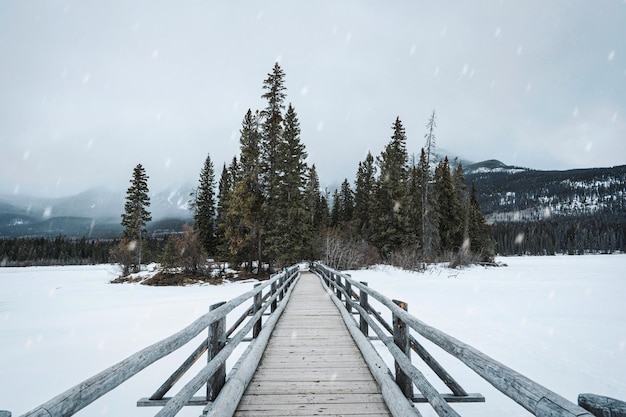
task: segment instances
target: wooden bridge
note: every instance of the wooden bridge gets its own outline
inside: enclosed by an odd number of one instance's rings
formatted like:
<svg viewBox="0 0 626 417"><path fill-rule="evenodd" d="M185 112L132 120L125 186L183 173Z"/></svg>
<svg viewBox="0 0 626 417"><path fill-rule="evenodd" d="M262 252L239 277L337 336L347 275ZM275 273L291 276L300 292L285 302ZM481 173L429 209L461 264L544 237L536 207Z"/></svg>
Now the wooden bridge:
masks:
<svg viewBox="0 0 626 417"><path fill-rule="evenodd" d="M314 273L300 273L297 268L290 268L235 299L212 306L210 311L179 332L136 353L41 405L22 416L70 416L155 362L194 339L200 332L207 331L208 335L183 364L149 397L139 399L136 405L160 407L155 416L175 416L184 406L200 406L202 416L368 416L420 416L416 403L428 402L439 416L460 416L450 404L457 402L485 402L481 394L468 394L460 385L424 348L417 337L429 340L457 358L499 390L536 416L545 417L601 416L626 417L626 403L605 397L581 393L578 406L456 339L421 322L407 312L405 302L390 300L361 282L317 263L311 269ZM412 351L451 389L449 393L439 393L413 363ZM206 351L208 363L172 397L166 397L179 380ZM225 361L238 345L246 340L250 343L230 372L226 374ZM394 369L390 370L371 343L372 338L382 342L394 359ZM250 300L251 304L226 330L226 316ZM389 324L378 310L388 308L392 318ZM9 411L0 411L0 417L11 417ZM377 300L376 308L372 308L369 299Z"/></svg>

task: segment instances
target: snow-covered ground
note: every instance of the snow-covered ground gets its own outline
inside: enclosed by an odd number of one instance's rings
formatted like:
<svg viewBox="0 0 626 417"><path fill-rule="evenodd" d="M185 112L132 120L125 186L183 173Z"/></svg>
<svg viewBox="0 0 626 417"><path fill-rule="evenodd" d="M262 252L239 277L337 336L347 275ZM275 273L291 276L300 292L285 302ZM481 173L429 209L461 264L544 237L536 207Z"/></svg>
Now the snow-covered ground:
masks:
<svg viewBox="0 0 626 417"><path fill-rule="evenodd" d="M408 302L410 312L422 320L469 344L574 402L579 393L592 392L626 400L626 255L499 258L509 267L497 268L471 267L460 271L436 267L423 274L411 273L386 267L351 272L353 278L363 281L389 297ZM17 417L81 381L189 324L216 302L230 299L252 288L254 283L233 283L220 286L150 287L135 284L113 285L107 283L116 274L113 266L98 266L33 268L0 268L0 409L10 410ZM149 416L157 409L136 409L135 400L153 392L197 344L193 342L185 351L167 357L82 411L78 415ZM528 416L523 409L504 397L454 359L428 344L424 343L468 392L480 392L487 397L487 403L454 406L463 416ZM197 416L200 408L188 408L179 415ZM419 406L424 415L433 415L426 406Z"/></svg>

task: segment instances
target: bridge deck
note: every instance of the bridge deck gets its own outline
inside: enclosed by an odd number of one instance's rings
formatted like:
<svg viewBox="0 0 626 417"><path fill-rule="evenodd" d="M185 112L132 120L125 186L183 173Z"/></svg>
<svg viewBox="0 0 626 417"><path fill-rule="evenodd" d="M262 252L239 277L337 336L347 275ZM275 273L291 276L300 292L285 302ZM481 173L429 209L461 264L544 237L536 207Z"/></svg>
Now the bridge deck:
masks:
<svg viewBox="0 0 626 417"><path fill-rule="evenodd" d="M370 372L359 350L353 341L337 309L315 275L310 273L303 273L293 291L290 301L274 330L260 364L235 413L235 417L254 416L329 416L366 415L390 416L377 384Z"/></svg>

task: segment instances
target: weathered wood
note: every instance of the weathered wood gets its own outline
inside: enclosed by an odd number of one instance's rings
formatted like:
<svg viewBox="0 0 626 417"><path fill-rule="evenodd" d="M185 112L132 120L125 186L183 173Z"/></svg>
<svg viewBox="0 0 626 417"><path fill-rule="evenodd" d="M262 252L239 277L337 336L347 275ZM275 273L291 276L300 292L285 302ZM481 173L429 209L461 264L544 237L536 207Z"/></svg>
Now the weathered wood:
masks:
<svg viewBox="0 0 626 417"><path fill-rule="evenodd" d="M224 347L226 343L225 326L226 321L224 317L219 320L209 325L208 332L208 341L207 362L211 362L219 353ZM224 362L209 379L207 383L206 399L212 402L216 398L225 383L226 373L226 365ZM210 311L212 311L224 304L223 302L210 305Z"/></svg>
<svg viewBox="0 0 626 417"><path fill-rule="evenodd" d="M460 397L464 397L468 395L467 393L460 385L439 363L414 337L410 336L410 343L411 347L418 355L435 373L445 384L451 390L453 394Z"/></svg>
<svg viewBox="0 0 626 417"><path fill-rule="evenodd" d="M277 305L277 300L274 300L271 304L271 311L272 313L276 311ZM273 295L277 292L276 291L277 286L275 281L271 286L271 295Z"/></svg>
<svg viewBox="0 0 626 417"><path fill-rule="evenodd" d="M366 291L360 291L359 296L359 302L360 306L363 310L367 311L369 310L368 301L368 296ZM359 327L364 336L368 337L369 333L369 327L366 319L365 318L366 315L360 314L360 320ZM360 281L362 285L367 286L367 282Z"/></svg>
<svg viewBox="0 0 626 417"><path fill-rule="evenodd" d="M382 329L375 323L373 318L365 313L367 312L359 306L355 306L359 312L365 317L369 325L384 343L393 357L397 365L399 365L403 372L407 374L439 416L457 417L458 415L447 403L443 397L428 381L425 377L411 362L395 343L393 337L386 337ZM396 385L396 389L400 392L400 388Z"/></svg>
<svg viewBox="0 0 626 417"><path fill-rule="evenodd" d="M348 313L352 314L352 305L351 307L352 301L351 296L352 292L351 285L349 281L345 281L345 289L347 296L346 295L345 307L348 312Z"/></svg>
<svg viewBox="0 0 626 417"><path fill-rule="evenodd" d="M573 403L497 361L491 358L474 348L454 338L439 330L427 325L401 309L385 296L370 288L353 281L352 285L364 291L391 310L393 314L397 314L404 322L421 335L460 360L484 379L510 398L535 415L541 415L549 409L558 411L562 417L593 417L590 413Z"/></svg>
<svg viewBox="0 0 626 417"><path fill-rule="evenodd" d="M187 372L207 350L207 341L205 338L202 342L173 374L161 385L149 399L152 401L158 401L164 398L164 396L182 376L186 372ZM143 406L138 402L137 406Z"/></svg>
<svg viewBox="0 0 626 417"><path fill-rule="evenodd" d="M385 408L380 389L365 365L359 351L355 346L346 327L338 318L338 311L320 284L320 280L311 274L302 274L286 308L274 330L258 368L245 392L235 416L294 415L338 415L337 411L344 415L368 415L368 410L375 410L374 415L390 415L381 413ZM363 401L363 394L377 399L377 404ZM217 409L214 404L211 410ZM323 398L323 402L316 401Z"/></svg>
<svg viewBox="0 0 626 417"><path fill-rule="evenodd" d="M482 394L478 393L469 393L463 396L452 394L445 394L440 394L445 401L449 403L481 403L485 402L485 398ZM428 402L428 398L422 395L414 395L412 401L415 403L424 403Z"/></svg>
<svg viewBox="0 0 626 417"><path fill-rule="evenodd" d="M260 308L246 324L243 328L238 331L232 338L230 342L218 353L214 359L210 362L194 377L158 412L155 417L170 417L175 415L185 404L202 386L208 379L212 375L216 372L219 366L221 366L230 355L245 336L249 333L271 303L278 294L273 295L275 296L269 298L268 302ZM259 289L266 287L268 283L258 286ZM221 310L222 306L215 311Z"/></svg>
<svg viewBox="0 0 626 417"><path fill-rule="evenodd" d="M253 312L254 313L258 312L261 309L262 301L261 299L262 295L259 291L254 297ZM258 317L260 318L255 322L253 329L253 338L257 338L261 331L262 327L262 317ZM255 284L255 288L259 286L260 284Z"/></svg>
<svg viewBox="0 0 626 417"><path fill-rule="evenodd" d="M164 397L160 399L153 399L145 397L137 400L137 407L162 407L166 405L168 401L172 400L172 397ZM185 406L206 406L209 402L205 396L194 396L185 403Z"/></svg>
<svg viewBox="0 0 626 417"><path fill-rule="evenodd" d="M581 407L590 412L597 417L626 417L626 402L612 398L588 393L578 395L578 403Z"/></svg>
<svg viewBox="0 0 626 417"><path fill-rule="evenodd" d="M288 303L295 284L287 289L279 304L274 314L269 318L259 336L247 348L235 364L227 382L218 396L212 404L207 405L203 411L203 415L208 415L212 417L231 417L257 368L263 354L268 345L269 338ZM271 296L277 298L281 295L278 291Z"/></svg>
<svg viewBox="0 0 626 417"><path fill-rule="evenodd" d="M395 344L408 360L410 363L410 353L411 353L409 337L409 329L399 316L394 314L392 318L394 331L393 334ZM413 384L410 377L403 371L398 361L395 359L395 376L396 382L405 396L409 399L413 397ZM393 302L406 312L408 308L407 303L397 300L393 300Z"/></svg>
<svg viewBox="0 0 626 417"><path fill-rule="evenodd" d="M350 314L342 308L341 302L335 297L330 297L337 308L347 328L360 351L368 367L381 390L384 399L391 413L394 417L407 416L422 416L419 412L404 396L391 375L385 363L368 339L363 335ZM332 295L332 291L330 287L326 287L328 294Z"/></svg>

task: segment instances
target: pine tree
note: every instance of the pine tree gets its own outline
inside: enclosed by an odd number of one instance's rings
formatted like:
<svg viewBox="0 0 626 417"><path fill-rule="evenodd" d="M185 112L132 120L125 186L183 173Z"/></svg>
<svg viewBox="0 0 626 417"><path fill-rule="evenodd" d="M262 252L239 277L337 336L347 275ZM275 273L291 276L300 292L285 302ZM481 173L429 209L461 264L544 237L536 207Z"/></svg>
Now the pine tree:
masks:
<svg viewBox="0 0 626 417"><path fill-rule="evenodd" d="M125 211L122 215L122 220L121 224L124 228L122 236L123 240L127 242L132 253L136 248L137 257L137 271L141 268L142 255L143 237L146 233L146 224L152 220L151 215L148 209L150 205L149 191L147 183L148 178L142 165L140 163L134 168L132 177L130 181L131 185L127 191L125 206Z"/></svg>
<svg viewBox="0 0 626 417"><path fill-rule="evenodd" d="M342 182L339 194L339 224L345 224L349 223L353 220L354 206L354 193L351 188L349 181L345 178L343 182Z"/></svg>
<svg viewBox="0 0 626 417"><path fill-rule="evenodd" d="M374 159L369 151L363 162L359 162L355 184L354 209L354 217L357 221L357 227L361 237L367 240L370 238L372 227L372 215L373 205L372 200L374 193L374 189L376 178L376 167L374 163Z"/></svg>
<svg viewBox="0 0 626 417"><path fill-rule="evenodd" d="M490 238L491 234L491 228L486 222L476 196L476 189L473 182L469 206L468 236L470 241L470 249L473 253L477 254L480 260L484 262L493 262L493 258L495 253L494 249L494 245ZM551 241L546 253L554 252Z"/></svg>
<svg viewBox="0 0 626 417"><path fill-rule="evenodd" d="M217 207L216 230L217 250L220 258L226 260L230 259L229 243L226 236L226 232L229 226L228 221L228 209L230 205L230 195L233 187L231 175L225 163L224 165L221 174L218 187L218 200Z"/></svg>
<svg viewBox="0 0 626 417"><path fill-rule="evenodd" d="M328 218L328 210L326 203L321 194L319 178L317 174L316 166L313 164L308 173L307 183L305 189L305 197L306 225L308 229L307 233L308 239L305 243L307 250L305 255L306 259L313 260L318 259L321 255L320 251L321 241L321 234L323 229L326 225Z"/></svg>
<svg viewBox="0 0 626 417"><path fill-rule="evenodd" d="M458 251L462 243L462 226L463 224L460 205L453 185L448 158L446 157L443 161L439 163L435 170L434 181L434 190L436 198L436 206L438 217L438 229L440 240L440 252L443 254Z"/></svg>
<svg viewBox="0 0 626 417"><path fill-rule="evenodd" d="M393 134L390 141L378 159L380 174L377 183L375 196L376 212L376 222L372 236L372 243L376 246L383 256L387 256L393 251L401 248L409 243L410 239L409 223L407 210L408 206L408 154L406 148L406 134L399 116L392 126Z"/></svg>
<svg viewBox="0 0 626 417"><path fill-rule="evenodd" d="M333 196L333 200L330 215L330 223L331 227L336 228L340 225L341 207L341 202L338 189L335 189Z"/></svg>
<svg viewBox="0 0 626 417"><path fill-rule="evenodd" d="M279 216L277 206L279 199L279 190L280 186L279 167L281 157L279 147L282 140L283 118L282 112L284 108L285 92L284 79L285 75L279 64L275 63L272 71L264 81L263 88L266 92L261 97L267 101L266 107L261 113L261 153L260 157L261 173L261 182L264 195L264 206L263 210L265 214L263 228L266 234L265 239L264 255L271 261L279 255L279 249L282 245L276 241L280 238L275 234L279 224L282 220Z"/></svg>
<svg viewBox="0 0 626 417"><path fill-rule="evenodd" d="M407 212L409 221L410 239L409 245L414 246L422 247L423 238L422 235L422 179L419 165L413 162L409 172L408 189L408 203Z"/></svg>
<svg viewBox="0 0 626 417"><path fill-rule="evenodd" d="M263 195L261 186L259 162L260 154L260 136L258 124L258 114L254 114L249 109L244 118L240 132L240 148L239 177L233 185L229 212L232 219L237 219L238 226L235 234L237 239L233 243L232 251L238 253L247 260L251 272L255 258L258 264L262 264L263 224ZM260 267L256 272L261 272Z"/></svg>
<svg viewBox="0 0 626 417"><path fill-rule="evenodd" d="M279 142L278 149L279 158L275 166L278 182L276 190L277 200L274 202L271 227L267 232L266 245L281 265L287 265L302 259L306 256L307 249L304 242L310 240L306 226L305 198L304 191L306 184L308 169L305 161L307 156L305 148L300 139L300 129L298 117L293 107L289 105L284 118L282 138Z"/></svg>
<svg viewBox="0 0 626 417"><path fill-rule="evenodd" d="M216 231L216 218L215 174L213 164L209 155L207 155L204 165L200 173L199 186L195 193L195 199L192 203L195 223L194 227L197 232L200 243L207 255L212 256L216 255L217 244Z"/></svg>

